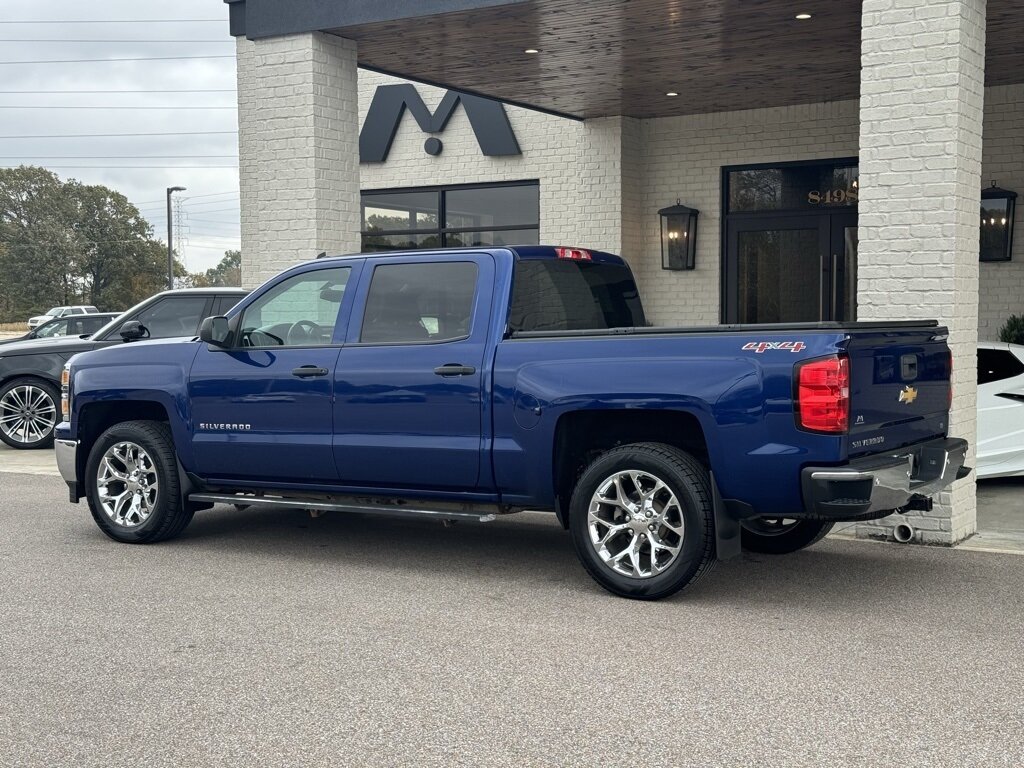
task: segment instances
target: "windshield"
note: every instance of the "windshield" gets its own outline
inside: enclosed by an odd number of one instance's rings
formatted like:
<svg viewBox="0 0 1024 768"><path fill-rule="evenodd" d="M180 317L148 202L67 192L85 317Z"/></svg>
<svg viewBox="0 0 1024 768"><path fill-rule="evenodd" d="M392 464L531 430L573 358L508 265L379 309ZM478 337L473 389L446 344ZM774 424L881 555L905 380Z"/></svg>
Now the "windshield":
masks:
<svg viewBox="0 0 1024 768"><path fill-rule="evenodd" d="M58 316L66 307L61 306L57 306L59 307L54 307L48 310L44 315L54 317Z"/></svg>

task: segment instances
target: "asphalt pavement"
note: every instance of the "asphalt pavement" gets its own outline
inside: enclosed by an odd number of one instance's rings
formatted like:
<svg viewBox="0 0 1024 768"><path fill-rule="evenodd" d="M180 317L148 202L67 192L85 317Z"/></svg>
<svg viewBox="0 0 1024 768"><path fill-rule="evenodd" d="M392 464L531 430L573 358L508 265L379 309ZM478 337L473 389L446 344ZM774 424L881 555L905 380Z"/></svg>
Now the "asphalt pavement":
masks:
<svg viewBox="0 0 1024 768"><path fill-rule="evenodd" d="M568 537L547 517L531 515L491 523L455 525L334 513L315 519L297 511L216 509L199 514L181 539L157 546L128 546L109 541L96 529L85 506L70 505L59 478L0 472L0 766L598 766L1020 766L1024 761L1024 560L1018 556L835 540L786 558L752 557L720 566L693 589L670 600L648 604L611 597L594 585L575 561Z"/></svg>

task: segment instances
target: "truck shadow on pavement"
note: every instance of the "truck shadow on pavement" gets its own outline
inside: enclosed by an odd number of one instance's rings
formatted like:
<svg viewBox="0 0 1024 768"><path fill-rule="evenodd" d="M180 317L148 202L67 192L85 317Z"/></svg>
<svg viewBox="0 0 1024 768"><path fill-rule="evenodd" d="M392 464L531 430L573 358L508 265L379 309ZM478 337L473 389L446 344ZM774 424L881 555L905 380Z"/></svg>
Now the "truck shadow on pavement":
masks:
<svg viewBox="0 0 1024 768"><path fill-rule="evenodd" d="M169 544L202 553L293 559L304 564L340 565L378 574L457 577L461 573L485 587L513 584L565 588L606 595L579 566L568 534L552 516L528 514L484 524L461 522L447 528L438 521L393 518L334 512L313 519L304 511L280 508L236 510L220 506L198 514L181 539ZM938 585L955 578L959 588L991 589L991 576L973 573L969 554L937 548L828 540L807 551L780 557L746 554L739 560L719 564L702 581L671 599L693 603L704 602L834 608L841 603L845 610L875 606L883 599L911 600L934 592Z"/></svg>

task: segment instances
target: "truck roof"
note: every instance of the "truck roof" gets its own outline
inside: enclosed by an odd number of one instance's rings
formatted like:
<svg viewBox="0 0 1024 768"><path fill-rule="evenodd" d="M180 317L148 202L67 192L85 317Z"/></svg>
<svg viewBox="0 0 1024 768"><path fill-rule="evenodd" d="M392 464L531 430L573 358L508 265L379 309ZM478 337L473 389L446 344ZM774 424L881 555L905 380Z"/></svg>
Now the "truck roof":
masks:
<svg viewBox="0 0 1024 768"><path fill-rule="evenodd" d="M518 260L563 259L589 261L601 263L624 265L626 263L621 257L607 252L576 247L545 245L526 245L524 246L472 247L437 249L418 249L394 251L350 254L331 256L322 255L317 259L335 261L372 256L376 257L385 256L390 257L436 255L443 255L455 253L486 253L511 252Z"/></svg>

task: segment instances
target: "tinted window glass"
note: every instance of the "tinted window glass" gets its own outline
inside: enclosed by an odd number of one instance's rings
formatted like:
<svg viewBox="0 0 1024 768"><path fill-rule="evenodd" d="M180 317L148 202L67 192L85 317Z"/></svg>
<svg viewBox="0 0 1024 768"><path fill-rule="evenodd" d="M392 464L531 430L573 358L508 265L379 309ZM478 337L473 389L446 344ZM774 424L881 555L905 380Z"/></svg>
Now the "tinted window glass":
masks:
<svg viewBox="0 0 1024 768"><path fill-rule="evenodd" d="M362 251L367 252L382 252L404 250L427 249L436 249L441 247L441 234L377 234L373 232L367 232L362 234Z"/></svg>
<svg viewBox="0 0 1024 768"><path fill-rule="evenodd" d="M87 317L77 318L71 323L69 334L77 335L92 334L100 328L107 322L109 318L101 317Z"/></svg>
<svg viewBox="0 0 1024 768"><path fill-rule="evenodd" d="M207 304L208 297L204 295L184 296L164 298L141 312L135 317L149 332L149 338L168 338L195 335Z"/></svg>
<svg viewBox="0 0 1024 768"><path fill-rule="evenodd" d="M470 262L439 262L435 263L378 265L374 270L362 326L360 341L368 343L416 343L445 341L469 336L477 277L477 264Z"/></svg>
<svg viewBox="0 0 1024 768"><path fill-rule="evenodd" d="M511 186L474 189L452 189L446 192L446 227L462 229L488 229L496 227L533 224L539 221L539 199L537 187L530 186Z"/></svg>
<svg viewBox="0 0 1024 768"><path fill-rule="evenodd" d="M350 267L337 267L299 274L278 284L262 295L246 308L242 321L242 345L258 347L279 346L303 347L328 345L332 343L337 319L350 274Z"/></svg>
<svg viewBox="0 0 1024 768"><path fill-rule="evenodd" d="M213 306L212 313L215 316L223 316L243 298L242 296L221 296L216 299Z"/></svg>
<svg viewBox="0 0 1024 768"><path fill-rule="evenodd" d="M539 245L539 229L517 229L512 230L485 231L450 233L446 235L447 247L483 247L509 245Z"/></svg>
<svg viewBox="0 0 1024 768"><path fill-rule="evenodd" d="M435 191L405 191L390 193L365 193L362 197L363 232L375 232L434 229L438 228L439 193Z"/></svg>
<svg viewBox="0 0 1024 768"><path fill-rule="evenodd" d="M857 166L836 166L815 164L767 168L759 168L730 171L728 175L728 212L779 210L799 210L844 207L857 205L859 195Z"/></svg>
<svg viewBox="0 0 1024 768"><path fill-rule="evenodd" d="M86 315L82 316L63 318L58 321L48 323L39 327L36 333L38 338L72 335L79 336L93 333L105 324L109 318L96 318Z"/></svg>
<svg viewBox="0 0 1024 768"><path fill-rule="evenodd" d="M555 331L601 329L642 326L646 324L637 288L628 268L617 265L561 260L523 260L516 263L509 323L511 331Z"/></svg>
<svg viewBox="0 0 1024 768"><path fill-rule="evenodd" d="M367 192L362 195L363 226L362 235L362 249L367 252L497 245L535 244L539 243L539 187L537 183L519 183L445 187L433 189L411 189L394 192Z"/></svg>
<svg viewBox="0 0 1024 768"><path fill-rule="evenodd" d="M984 384L1015 377L1024 373L1024 364L1007 350L985 349L981 347L978 351L978 384Z"/></svg>

